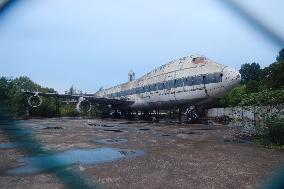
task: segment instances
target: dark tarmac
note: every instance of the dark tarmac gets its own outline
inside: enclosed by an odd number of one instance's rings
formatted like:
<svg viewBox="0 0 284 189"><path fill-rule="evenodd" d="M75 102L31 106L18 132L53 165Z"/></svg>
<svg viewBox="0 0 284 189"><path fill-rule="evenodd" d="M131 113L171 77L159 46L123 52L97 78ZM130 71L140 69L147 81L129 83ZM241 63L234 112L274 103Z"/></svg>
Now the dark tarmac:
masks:
<svg viewBox="0 0 284 189"><path fill-rule="evenodd" d="M270 149L256 145L249 141L234 139L232 130L229 126L214 124L210 126L199 124L151 123L143 122L130 122L126 120L102 120L58 118L54 119L35 119L15 122L19 128L1 129L0 134L0 188L72 188L72 181L79 179L75 182L88 182L89 188L158 188L240 188L258 188L264 183L270 180L275 171L282 165L284 158L284 150ZM16 137L9 131L20 129L27 131ZM42 149L36 152L25 149L29 146L37 146ZM71 173L73 177L65 177ZM32 140L28 137L26 135L32 136Z"/></svg>

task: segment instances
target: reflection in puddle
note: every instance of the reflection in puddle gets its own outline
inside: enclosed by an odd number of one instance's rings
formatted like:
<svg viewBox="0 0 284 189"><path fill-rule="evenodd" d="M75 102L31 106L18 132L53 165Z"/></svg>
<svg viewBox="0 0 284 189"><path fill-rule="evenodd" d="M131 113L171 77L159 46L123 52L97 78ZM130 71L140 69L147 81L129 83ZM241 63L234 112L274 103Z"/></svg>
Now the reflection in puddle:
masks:
<svg viewBox="0 0 284 189"><path fill-rule="evenodd" d="M8 174L12 175L33 174L45 171L56 171L56 169L75 164L80 164L84 165L91 164L95 164L109 162L126 158L130 158L142 155L145 153L137 150L131 150L111 148L99 148L97 149L81 149L69 150L59 153L51 155L36 156L32 157L26 158L21 159L20 162L26 163L26 165L21 167L16 168L12 170L8 171Z"/></svg>
<svg viewBox="0 0 284 189"><path fill-rule="evenodd" d="M95 141L100 144L118 144L127 142L127 139L103 139Z"/></svg>

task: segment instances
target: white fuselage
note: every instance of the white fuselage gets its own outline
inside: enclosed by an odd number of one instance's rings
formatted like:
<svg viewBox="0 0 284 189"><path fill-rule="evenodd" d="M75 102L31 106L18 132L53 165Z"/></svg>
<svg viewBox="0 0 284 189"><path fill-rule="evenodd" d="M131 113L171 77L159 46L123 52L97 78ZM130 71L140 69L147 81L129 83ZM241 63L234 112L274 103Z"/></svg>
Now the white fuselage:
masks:
<svg viewBox="0 0 284 189"><path fill-rule="evenodd" d="M189 56L171 62L160 67L152 71L139 79L129 82L107 89L98 91L95 95L97 97L131 101L135 102L126 108L135 109L145 109L173 107L184 107L190 105L195 105L209 102L214 99L222 97L225 93L239 83L241 78L239 72L226 66L214 62L204 57L198 56Z"/></svg>

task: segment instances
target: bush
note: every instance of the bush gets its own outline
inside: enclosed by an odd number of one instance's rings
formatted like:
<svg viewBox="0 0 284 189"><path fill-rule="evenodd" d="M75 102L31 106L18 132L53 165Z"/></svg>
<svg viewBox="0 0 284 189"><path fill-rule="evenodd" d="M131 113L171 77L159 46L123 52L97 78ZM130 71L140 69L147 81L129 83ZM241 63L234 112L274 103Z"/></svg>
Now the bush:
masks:
<svg viewBox="0 0 284 189"><path fill-rule="evenodd" d="M246 85L241 85L234 88L222 98L219 100L217 106L220 107L224 107L231 106L233 107L238 106L241 101L243 97L246 93Z"/></svg>
<svg viewBox="0 0 284 189"><path fill-rule="evenodd" d="M80 115L80 114L76 109L75 107L68 105L67 105L61 108L61 115L63 116L72 117L76 117Z"/></svg>
<svg viewBox="0 0 284 189"><path fill-rule="evenodd" d="M266 121L266 130L263 137L265 137L271 141L271 143L275 144L279 146L280 146L284 145L284 118L274 117L270 118L269 117Z"/></svg>
<svg viewBox="0 0 284 189"><path fill-rule="evenodd" d="M246 93L254 93L259 91L258 87L259 85L259 83L257 81L253 80L252 80L248 82L246 86Z"/></svg>

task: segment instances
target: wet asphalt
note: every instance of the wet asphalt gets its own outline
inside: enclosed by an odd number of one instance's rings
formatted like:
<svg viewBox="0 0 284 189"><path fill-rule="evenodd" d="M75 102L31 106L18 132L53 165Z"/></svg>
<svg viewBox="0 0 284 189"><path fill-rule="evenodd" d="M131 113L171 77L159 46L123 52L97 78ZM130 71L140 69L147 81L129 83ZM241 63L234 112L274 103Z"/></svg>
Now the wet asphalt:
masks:
<svg viewBox="0 0 284 189"><path fill-rule="evenodd" d="M233 136L229 126L216 124L210 126L201 124L182 124L162 122L156 123L108 119L104 120L84 119L55 118L51 119L36 119L16 121L17 127L4 127L0 132L0 180L1 188L72 188L72 186L79 186L93 188L257 188L270 179L274 172L284 162L284 150L271 149L256 145L252 141L242 140L236 140ZM16 134L20 129L21 135Z"/></svg>

